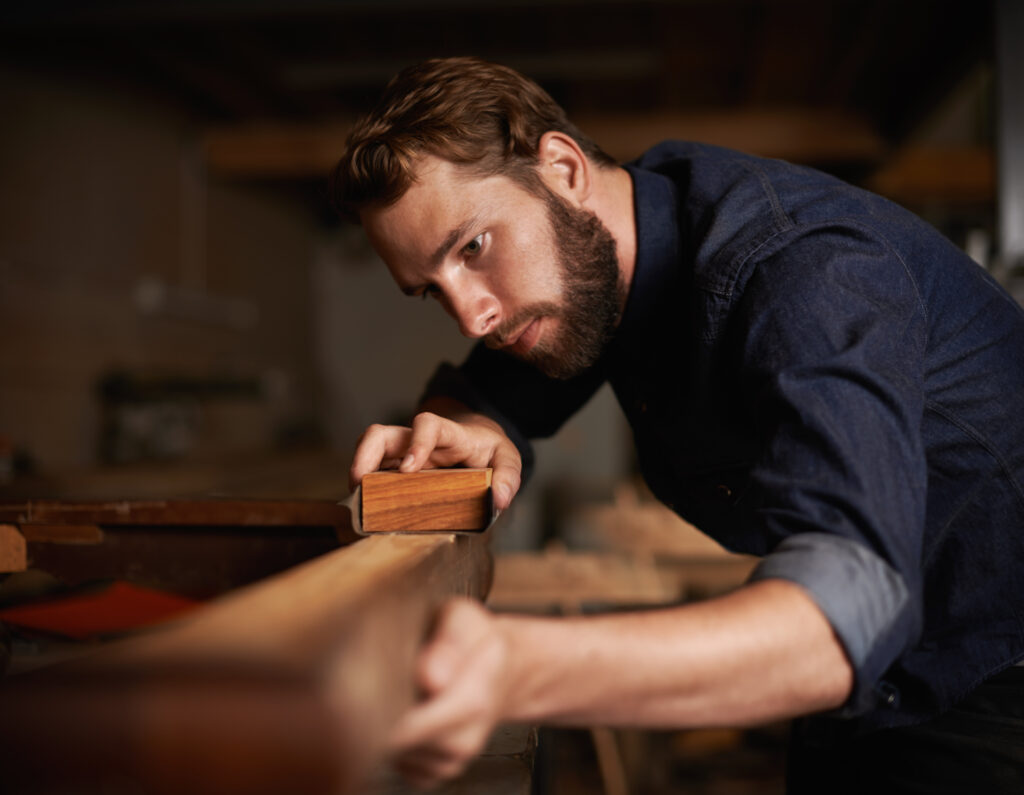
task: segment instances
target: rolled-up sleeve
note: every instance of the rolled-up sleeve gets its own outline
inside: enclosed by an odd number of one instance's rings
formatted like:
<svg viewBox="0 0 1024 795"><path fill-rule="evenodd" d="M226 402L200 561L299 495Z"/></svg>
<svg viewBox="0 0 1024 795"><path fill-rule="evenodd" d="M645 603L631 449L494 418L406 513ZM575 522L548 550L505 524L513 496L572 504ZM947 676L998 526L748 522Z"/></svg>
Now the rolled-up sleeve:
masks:
<svg viewBox="0 0 1024 795"><path fill-rule="evenodd" d="M820 533L803 533L786 539L756 567L750 578L751 582L773 578L787 580L800 586L811 595L835 631L857 676L853 693L840 714L857 714L875 706L878 694L873 686L893 658L903 647L904 639L916 632L914 609L903 577L881 558L861 544L843 537Z"/></svg>
<svg viewBox="0 0 1024 795"><path fill-rule="evenodd" d="M922 364L928 325L916 287L900 258L868 229L834 228L795 232L788 246L754 267L738 306L743 343L746 398L762 440L763 455L750 476L759 499L755 520L767 541L767 554L752 578L780 578L799 584L825 614L842 645L855 672L854 690L841 713L852 716L876 707L886 697L878 685L891 664L918 640L921 630L921 566L927 490L927 468L920 431L924 400Z"/></svg>

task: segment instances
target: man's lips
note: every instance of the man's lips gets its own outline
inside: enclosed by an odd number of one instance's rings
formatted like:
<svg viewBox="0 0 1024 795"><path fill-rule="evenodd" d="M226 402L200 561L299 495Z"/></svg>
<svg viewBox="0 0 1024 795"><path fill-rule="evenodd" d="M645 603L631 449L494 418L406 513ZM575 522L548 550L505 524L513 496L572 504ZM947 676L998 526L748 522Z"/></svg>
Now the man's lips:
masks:
<svg viewBox="0 0 1024 795"><path fill-rule="evenodd" d="M488 346L494 348L500 348L516 355L522 356L533 347L540 335L540 318L535 318L516 332L505 337L496 337L487 339Z"/></svg>
<svg viewBox="0 0 1024 795"><path fill-rule="evenodd" d="M539 338L540 334L540 318L534 318L513 340L512 338L506 348L512 353L518 356L523 356L531 350Z"/></svg>

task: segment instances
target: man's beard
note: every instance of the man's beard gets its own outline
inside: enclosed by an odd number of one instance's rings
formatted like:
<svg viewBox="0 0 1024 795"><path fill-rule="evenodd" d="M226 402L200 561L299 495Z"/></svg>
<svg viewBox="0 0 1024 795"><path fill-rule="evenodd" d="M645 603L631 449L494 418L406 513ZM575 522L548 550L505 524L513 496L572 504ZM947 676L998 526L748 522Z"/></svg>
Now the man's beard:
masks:
<svg viewBox="0 0 1024 795"><path fill-rule="evenodd" d="M551 235L557 251L562 294L561 303L545 302L531 305L504 324L493 337L504 337L532 319L547 316L560 320L558 334L552 339L541 339L521 358L552 378L567 379L582 373L598 360L612 336L619 320L626 288L621 282L615 238L594 213L574 207L552 192L546 191L544 196Z"/></svg>

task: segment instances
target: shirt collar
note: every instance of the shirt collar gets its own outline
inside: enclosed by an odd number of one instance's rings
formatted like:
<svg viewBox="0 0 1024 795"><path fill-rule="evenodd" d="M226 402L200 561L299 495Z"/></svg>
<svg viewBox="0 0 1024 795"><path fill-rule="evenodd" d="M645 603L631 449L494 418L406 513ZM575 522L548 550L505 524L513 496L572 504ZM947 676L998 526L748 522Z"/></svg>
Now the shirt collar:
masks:
<svg viewBox="0 0 1024 795"><path fill-rule="evenodd" d="M632 282L623 315L615 335L615 342L625 341L645 326L653 317L655 307L667 297L666 287L678 276L679 260L679 231L677 221L677 202L674 183L666 176L631 165L625 165L632 178L634 189L634 210L636 229L636 258Z"/></svg>

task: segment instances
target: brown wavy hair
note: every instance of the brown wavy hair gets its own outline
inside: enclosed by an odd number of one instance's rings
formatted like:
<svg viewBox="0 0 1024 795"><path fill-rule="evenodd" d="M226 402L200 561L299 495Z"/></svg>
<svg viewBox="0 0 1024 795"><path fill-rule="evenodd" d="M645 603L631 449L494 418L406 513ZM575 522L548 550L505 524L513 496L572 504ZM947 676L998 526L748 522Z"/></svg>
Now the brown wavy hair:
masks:
<svg viewBox="0 0 1024 795"><path fill-rule="evenodd" d="M346 217L357 218L358 210L371 206L387 206L399 200L415 179L416 158L427 153L470 168L481 176L505 174L535 194L543 191L535 169L540 139L547 131L560 131L572 137L591 161L601 166L614 166L615 161L576 128L564 111L537 83L509 68L471 57L432 59L404 69L391 80L375 108L355 125L347 139L345 151L332 173L329 187L333 206Z"/></svg>

